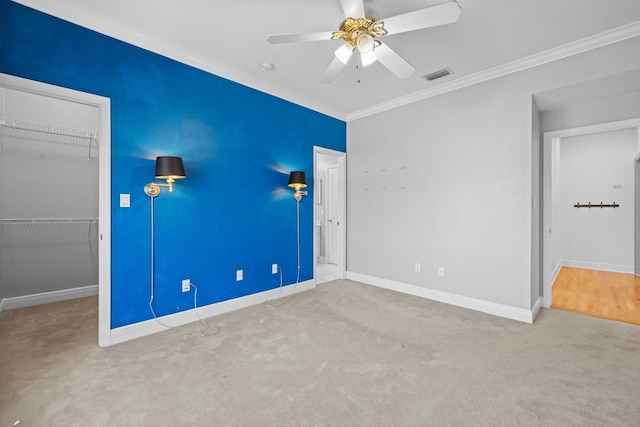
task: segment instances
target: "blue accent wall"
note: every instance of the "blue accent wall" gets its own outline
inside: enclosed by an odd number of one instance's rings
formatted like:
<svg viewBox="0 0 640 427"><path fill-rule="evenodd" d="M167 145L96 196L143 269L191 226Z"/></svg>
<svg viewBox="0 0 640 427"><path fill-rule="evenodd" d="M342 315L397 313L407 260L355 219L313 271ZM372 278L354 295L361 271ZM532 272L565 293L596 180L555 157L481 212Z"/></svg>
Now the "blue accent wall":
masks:
<svg viewBox="0 0 640 427"><path fill-rule="evenodd" d="M301 236L301 281L313 279L313 145L345 152L346 148L346 123L95 32L5 0L0 1L0 72L111 98L112 208L112 329L150 319L150 201L143 191L144 185L153 180L156 155L175 155L183 158L188 178L178 181L172 194L165 189L155 200L156 255L155 276L156 292L154 306L159 317L193 308L193 293L181 293L181 279L189 278L199 287L198 304L202 306L275 288L280 284L279 275L271 275L271 264L276 263L282 267L285 285L295 283L297 270L296 229L296 206L287 182L289 170L307 171L309 195L300 204ZM119 208L119 193L131 193L131 208ZM235 271L244 269L244 281L236 282Z"/></svg>

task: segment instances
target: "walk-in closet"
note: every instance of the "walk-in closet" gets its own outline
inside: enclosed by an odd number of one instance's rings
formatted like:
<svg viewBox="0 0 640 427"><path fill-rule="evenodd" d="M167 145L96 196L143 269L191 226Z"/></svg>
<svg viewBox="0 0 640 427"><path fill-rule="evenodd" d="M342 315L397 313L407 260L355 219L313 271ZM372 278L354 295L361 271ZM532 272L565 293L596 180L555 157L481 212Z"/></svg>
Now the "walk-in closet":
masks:
<svg viewBox="0 0 640 427"><path fill-rule="evenodd" d="M5 310L98 293L99 147L100 112L96 106L0 87L0 300Z"/></svg>

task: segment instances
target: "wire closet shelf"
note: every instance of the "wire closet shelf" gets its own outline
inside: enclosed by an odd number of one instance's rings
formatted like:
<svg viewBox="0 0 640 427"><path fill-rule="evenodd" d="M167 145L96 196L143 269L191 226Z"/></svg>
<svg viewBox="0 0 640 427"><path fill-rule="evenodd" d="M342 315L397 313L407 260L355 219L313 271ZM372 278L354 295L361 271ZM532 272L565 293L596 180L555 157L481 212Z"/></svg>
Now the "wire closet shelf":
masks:
<svg viewBox="0 0 640 427"><path fill-rule="evenodd" d="M5 246L18 245L22 246L26 245L44 245L44 247L55 245L76 243L88 241L96 242L99 221L99 217L71 217L63 218L59 217L51 218L22 218L12 217L10 218L0 218L0 228L2 228L3 237L2 241Z"/></svg>
<svg viewBox="0 0 640 427"><path fill-rule="evenodd" d="M16 131L31 132L59 137L50 142L58 142L75 145L82 145L87 144L88 148L88 158L91 159L91 152L94 145L98 149L98 132L94 131L57 126L30 121L10 118L0 117L0 126L6 129L10 129Z"/></svg>
<svg viewBox="0 0 640 427"><path fill-rule="evenodd" d="M76 217L74 218L0 218L0 224L7 225L26 225L49 224L96 224L100 218L96 217Z"/></svg>

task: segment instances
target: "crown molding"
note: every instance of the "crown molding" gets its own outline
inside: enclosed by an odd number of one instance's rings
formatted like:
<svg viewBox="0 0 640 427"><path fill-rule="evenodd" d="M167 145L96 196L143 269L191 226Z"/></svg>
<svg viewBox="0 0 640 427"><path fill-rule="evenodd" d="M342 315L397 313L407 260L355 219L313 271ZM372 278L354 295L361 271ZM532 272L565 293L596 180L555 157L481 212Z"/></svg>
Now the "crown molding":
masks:
<svg viewBox="0 0 640 427"><path fill-rule="evenodd" d="M536 54L467 76L427 89L417 92L347 114L347 122L375 114L412 103L504 76L598 48L640 36L640 20L632 23L592 36L570 43Z"/></svg>
<svg viewBox="0 0 640 427"><path fill-rule="evenodd" d="M232 81L310 109L340 120L348 122L426 99L541 65L621 41L640 36L640 21L635 22L502 65L444 83L430 88L359 110L348 113L341 111L289 90L257 80L249 75L229 66L212 61L193 53L164 42L160 42L119 24L101 19L77 8L57 2L41 0L11 0L14 2L139 47Z"/></svg>
<svg viewBox="0 0 640 427"><path fill-rule="evenodd" d="M57 2L38 0L11 0L14 2L30 8L72 23L169 58L259 91L263 92L343 121L346 121L346 113L289 90L260 81L234 68L212 61L194 53L167 43L156 40L125 26L99 18L75 7Z"/></svg>

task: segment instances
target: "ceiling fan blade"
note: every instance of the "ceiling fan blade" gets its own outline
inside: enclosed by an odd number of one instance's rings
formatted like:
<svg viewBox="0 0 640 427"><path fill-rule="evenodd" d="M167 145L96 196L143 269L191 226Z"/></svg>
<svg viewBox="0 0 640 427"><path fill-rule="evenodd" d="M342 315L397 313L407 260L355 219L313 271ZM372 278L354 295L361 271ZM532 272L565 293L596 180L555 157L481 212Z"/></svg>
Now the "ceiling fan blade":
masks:
<svg viewBox="0 0 640 427"><path fill-rule="evenodd" d="M334 32L328 31L330 32L318 32L298 34L286 34L270 35L267 39L268 42L272 44L290 43L297 42L306 42L313 41L330 40Z"/></svg>
<svg viewBox="0 0 640 427"><path fill-rule="evenodd" d="M320 83L324 84L328 83L333 82L340 72L341 72L345 65L339 58L334 56L333 60L323 74L320 80Z"/></svg>
<svg viewBox="0 0 640 427"><path fill-rule="evenodd" d="M398 77L398 78L403 79L409 77L415 71L414 67L393 50L385 44L381 44L380 46L376 47L374 51L378 61Z"/></svg>
<svg viewBox="0 0 640 427"><path fill-rule="evenodd" d="M345 66L347 64L353 53L355 49L353 46L348 43L345 43L333 53Z"/></svg>
<svg viewBox="0 0 640 427"><path fill-rule="evenodd" d="M363 0L341 0L341 4L344 12L345 18L349 18L349 17L357 19L365 17L365 12L363 2Z"/></svg>
<svg viewBox="0 0 640 427"><path fill-rule="evenodd" d="M385 29L389 35L412 31L456 22L460 17L461 9L457 2L450 1L445 3L407 13L384 19L383 20Z"/></svg>
<svg viewBox="0 0 640 427"><path fill-rule="evenodd" d="M375 51L371 51L364 53L360 53L361 62L363 67L366 67L371 64L375 62L376 62L377 58L375 53L373 52Z"/></svg>

